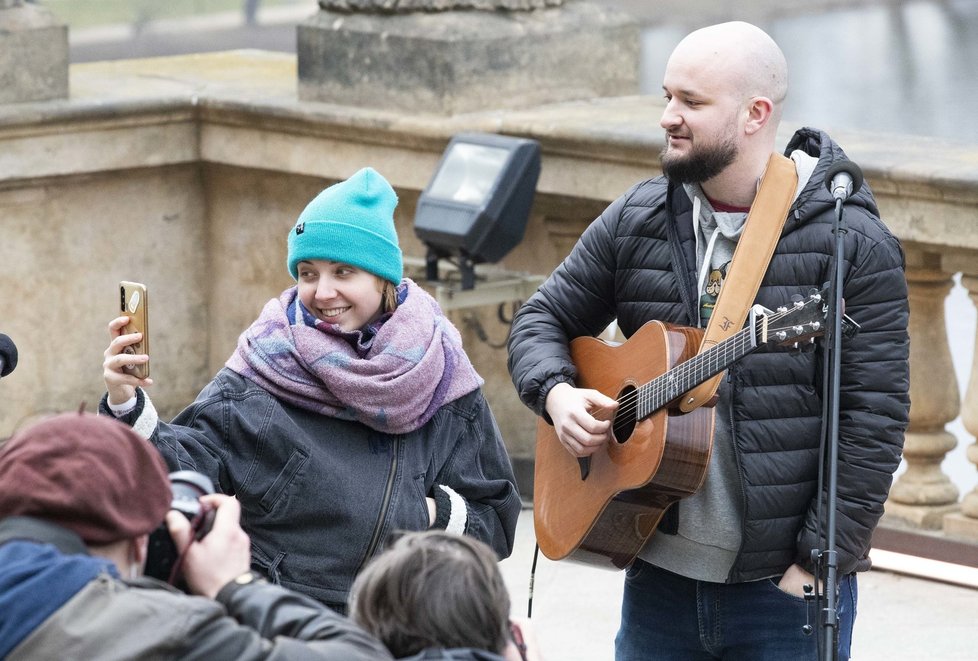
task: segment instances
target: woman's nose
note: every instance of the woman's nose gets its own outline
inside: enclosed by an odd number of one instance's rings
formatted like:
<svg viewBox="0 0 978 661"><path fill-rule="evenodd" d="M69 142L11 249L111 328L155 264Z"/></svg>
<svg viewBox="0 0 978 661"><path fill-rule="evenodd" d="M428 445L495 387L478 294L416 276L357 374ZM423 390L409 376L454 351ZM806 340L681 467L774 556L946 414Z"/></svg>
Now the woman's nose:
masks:
<svg viewBox="0 0 978 661"><path fill-rule="evenodd" d="M319 278L316 291L316 298L320 300L332 299L336 293L335 285L331 278L323 276Z"/></svg>

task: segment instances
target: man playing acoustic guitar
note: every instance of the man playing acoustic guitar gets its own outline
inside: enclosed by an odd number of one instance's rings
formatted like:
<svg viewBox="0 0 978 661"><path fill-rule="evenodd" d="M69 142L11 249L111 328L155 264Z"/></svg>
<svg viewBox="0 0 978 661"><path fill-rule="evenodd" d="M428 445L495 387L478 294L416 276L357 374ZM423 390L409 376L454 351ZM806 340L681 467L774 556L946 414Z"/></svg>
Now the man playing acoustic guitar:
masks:
<svg viewBox="0 0 978 661"><path fill-rule="evenodd" d="M567 531L562 523L547 531L545 526L564 498L542 508L541 490L575 488L623 466L628 446L650 446L649 464L679 458L675 476L702 465L686 492L657 479L622 498L600 500L596 508L636 507L644 497L665 504L644 533L641 515L631 520L642 534L636 559L624 561L590 538L573 551L584 560L605 554L627 569L616 657L619 661L657 659L817 659L820 636L810 634L820 617L802 587L815 582L811 550L826 548L816 522L823 402L823 342L807 344L809 351L766 341L765 325L750 326L751 351L725 368L715 404L684 414L674 409L672 369L664 380L666 406L646 419L634 412L646 393L625 373L609 388L588 387L585 351L574 351L580 340L594 337L615 319L629 342L652 320L694 328L706 328L715 295L746 270L727 269L773 155L787 87L787 66L781 50L767 34L753 25L734 21L697 30L681 41L668 60L663 83L666 104L660 123L666 134L661 176L634 185L589 226L567 258L516 315L509 343L509 369L522 400L547 422L538 441L535 515L541 550ZM857 335L842 339L838 441L837 563L838 571L838 659L848 659L856 605L856 572L868 570L871 538L900 458L909 413L908 303L902 247L882 223L871 189L862 185L846 202L842 289L846 314L862 327ZM783 153L797 177L797 187L786 194L791 206L754 300L770 310L809 296L832 279L834 200L824 184L827 171L848 157L825 132L805 127L794 134ZM540 471L547 434L570 466L553 481ZM686 453L672 431L712 430L712 446ZM662 357L635 351L624 362L638 370ZM683 419L708 410L707 424L681 425ZM660 324L653 337L689 338ZM670 368L669 339L654 342ZM591 536L605 523L582 529Z"/></svg>

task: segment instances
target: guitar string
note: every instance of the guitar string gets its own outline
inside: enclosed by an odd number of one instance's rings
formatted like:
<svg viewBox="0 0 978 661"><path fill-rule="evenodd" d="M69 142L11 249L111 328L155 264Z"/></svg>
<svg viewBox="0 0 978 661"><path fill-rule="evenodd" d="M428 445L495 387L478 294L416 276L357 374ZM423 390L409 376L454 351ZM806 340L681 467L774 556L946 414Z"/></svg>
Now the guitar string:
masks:
<svg viewBox="0 0 978 661"><path fill-rule="evenodd" d="M592 414L596 419L603 420L602 415L614 415L616 420L629 420L622 414L629 414L641 404L655 400L654 395L663 395L667 390L667 386L678 384L683 385L675 395L651 410L655 411L696 385L685 385L689 376L698 377L704 367L719 366L721 357L725 359L739 350L750 348L750 327L746 327L735 334L728 340L714 346L640 386L617 400L619 404L615 413L606 408L598 408ZM796 312L798 307L784 311L770 314L766 318L770 324ZM779 328L769 328L768 333L778 332ZM616 429L620 426L614 425Z"/></svg>
<svg viewBox="0 0 978 661"><path fill-rule="evenodd" d="M717 367L724 361L728 364L733 361L727 360L732 356L737 356L739 352L750 348L750 326L738 332L727 341L721 343L699 354L634 390L620 400L617 417L624 413L629 413L639 404L654 401L657 394L661 400L649 410L657 410L707 378L701 376L704 367ZM797 311L797 307L783 312L773 313L767 317L769 324L778 322L784 317ZM777 332L779 328L769 328L769 334ZM723 369L716 369L713 374L719 373Z"/></svg>
<svg viewBox="0 0 978 661"><path fill-rule="evenodd" d="M719 373L723 369L716 369L721 363L728 366L732 361L728 358L744 356L746 350L751 348L751 328L747 327L734 334L729 341L722 342L695 356L649 382L633 392L632 402L625 402L626 413L631 411L629 404L654 401L658 395L660 400L652 410L656 410L708 378L702 376L704 366L712 374ZM779 313L772 313L768 318L768 322L776 322L793 311L787 311ZM619 404L619 412L623 405ZM777 328L770 331L776 332Z"/></svg>
<svg viewBox="0 0 978 661"><path fill-rule="evenodd" d="M599 415L613 414L616 420L628 420L627 416L641 404L656 399L655 395L663 395L669 387L685 384L685 379L693 372L702 372L701 366L704 362L708 366L713 363L718 354L723 352L726 357L726 350L730 343L724 343L720 350L721 345L717 345L685 362L669 371L660 375L618 399L619 405L614 414L610 409L604 408L597 411L595 417L602 420ZM737 342L748 334L744 331L739 331L736 335L731 337L733 344L740 348L750 345ZM693 386L681 388L675 388L676 394L667 401L662 401L663 405L674 399ZM696 363L695 371L689 363ZM661 404L653 409L661 408Z"/></svg>
<svg viewBox="0 0 978 661"><path fill-rule="evenodd" d="M649 412L653 412L687 392L706 379L723 370L713 368L732 362L729 358L746 355L746 350L751 348L749 329L745 329L732 336L728 342L712 347L705 352L699 354L666 373L657 377L626 396L624 405L620 403L615 417L616 421L623 420L626 425L631 421L632 412L637 411L640 405L647 404ZM623 425L617 424L614 428L618 429ZM708 376L703 376L704 368Z"/></svg>

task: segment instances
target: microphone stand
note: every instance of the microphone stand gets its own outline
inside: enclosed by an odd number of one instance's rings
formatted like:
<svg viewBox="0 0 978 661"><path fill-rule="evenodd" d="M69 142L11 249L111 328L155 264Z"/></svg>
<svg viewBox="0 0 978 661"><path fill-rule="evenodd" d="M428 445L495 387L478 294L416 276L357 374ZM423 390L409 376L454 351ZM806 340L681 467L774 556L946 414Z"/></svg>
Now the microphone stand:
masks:
<svg viewBox="0 0 978 661"><path fill-rule="evenodd" d="M816 569L814 595L817 610L820 614L819 629L821 641L819 658L825 661L835 661L838 651L838 560L836 546L836 526L838 459L843 303L842 295L844 239L848 230L844 220L843 208L845 200L862 186L862 172L852 162L842 162L829 170L825 182L835 198L835 216L833 231L835 237L833 270L830 283L831 298L828 302L828 317L830 321L827 333L830 343L825 363L827 396L823 427L824 463L820 470L818 485L818 527L821 528L822 472L827 469L826 501L827 517L825 529L825 550L812 549L811 555ZM819 611L820 601L818 582L824 567L824 607Z"/></svg>
<svg viewBox="0 0 978 661"><path fill-rule="evenodd" d="M821 552L818 565L825 572L824 595L825 605L820 619L823 651L822 660L833 661L837 658L838 636L838 618L837 601L838 593L837 574L838 562L835 537L836 524L838 466L838 435L840 404L840 385L841 365L842 275L844 235L848 232L843 219L843 207L844 201L841 197L836 199L834 228L835 240L834 269L831 281L829 311L831 344L828 357L830 378L827 420L828 427L825 433L827 456L826 461L827 467L826 503L827 517L825 535L825 550Z"/></svg>

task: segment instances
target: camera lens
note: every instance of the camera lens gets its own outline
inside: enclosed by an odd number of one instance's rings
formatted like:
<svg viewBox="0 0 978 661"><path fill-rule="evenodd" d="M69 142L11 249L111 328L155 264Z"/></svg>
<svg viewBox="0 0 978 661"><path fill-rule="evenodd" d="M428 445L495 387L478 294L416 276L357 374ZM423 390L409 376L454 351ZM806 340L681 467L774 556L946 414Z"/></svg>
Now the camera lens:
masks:
<svg viewBox="0 0 978 661"><path fill-rule="evenodd" d="M171 509L179 511L191 521L195 520L201 512L199 497L216 492L209 477L195 471L184 470L169 473L172 493ZM168 581L177 559L177 551L166 525L163 521L160 526L150 534L144 574L162 581ZM209 532L215 514L211 510L199 523L195 536L198 541ZM177 587L184 589L178 582Z"/></svg>
<svg viewBox="0 0 978 661"><path fill-rule="evenodd" d="M173 496L171 508L185 514L191 521L200 511L199 497L215 492L214 487L209 478L202 474L194 471L185 470L171 473L169 474Z"/></svg>

